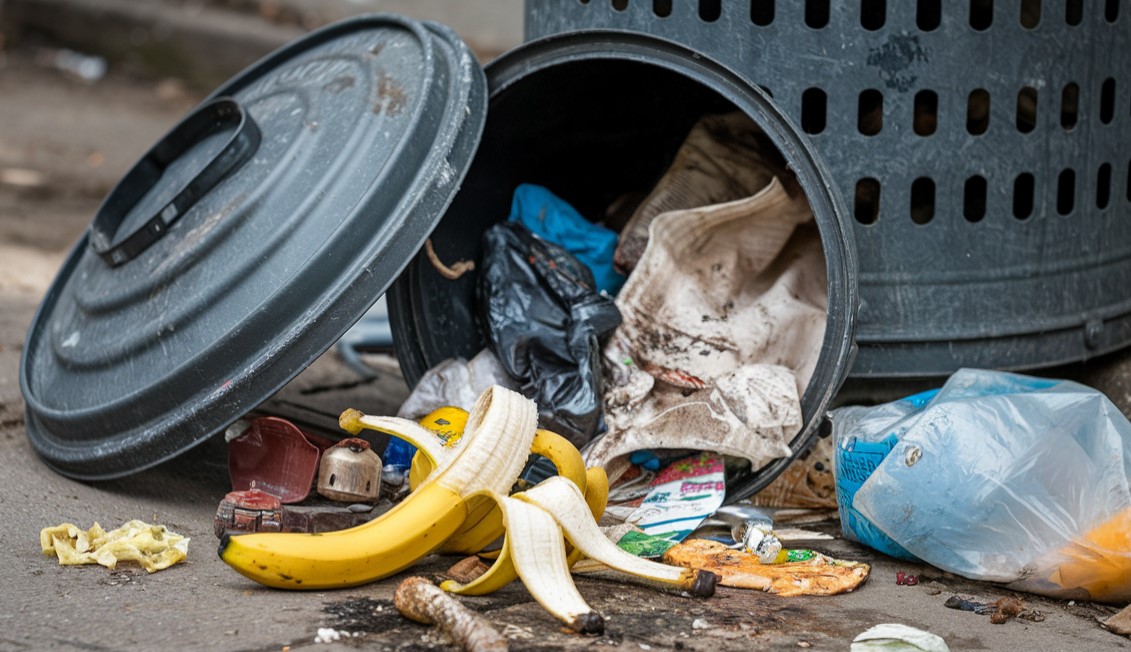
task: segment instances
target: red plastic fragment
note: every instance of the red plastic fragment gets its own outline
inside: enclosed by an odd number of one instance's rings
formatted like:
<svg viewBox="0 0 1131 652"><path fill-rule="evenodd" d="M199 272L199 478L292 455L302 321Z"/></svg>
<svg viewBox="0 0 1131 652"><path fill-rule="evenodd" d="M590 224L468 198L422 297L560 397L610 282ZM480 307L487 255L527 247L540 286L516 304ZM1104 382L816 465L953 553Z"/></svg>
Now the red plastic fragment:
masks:
<svg viewBox="0 0 1131 652"><path fill-rule="evenodd" d="M919 584L919 575L901 572L896 572L896 584L903 586L915 586Z"/></svg>
<svg viewBox="0 0 1131 652"><path fill-rule="evenodd" d="M241 491L256 488L277 497L282 503L294 503L302 501L308 496L316 478L321 453L320 447L311 442L312 437L287 420L275 417L260 417L252 420L249 429L229 443L229 473L234 491Z"/></svg>

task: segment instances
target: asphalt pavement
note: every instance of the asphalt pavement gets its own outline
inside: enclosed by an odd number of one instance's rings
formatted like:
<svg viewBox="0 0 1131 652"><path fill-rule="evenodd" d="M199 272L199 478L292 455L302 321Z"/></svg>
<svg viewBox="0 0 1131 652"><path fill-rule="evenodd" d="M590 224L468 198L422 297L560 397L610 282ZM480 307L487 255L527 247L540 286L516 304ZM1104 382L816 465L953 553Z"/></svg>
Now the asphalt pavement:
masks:
<svg viewBox="0 0 1131 652"><path fill-rule="evenodd" d="M185 650L384 649L399 650L446 649L446 640L431 629L402 619L390 605L398 577L360 588L321 592L289 592L262 588L236 574L217 558L212 519L217 503L229 489L224 439L215 437L175 459L142 473L108 482L78 483L51 471L29 447L17 371L26 331L38 304L70 247L79 239L103 196L136 159L202 96L201 81L224 67L183 75L126 58L114 60L106 77L87 83L54 69L44 54L63 44L32 34L15 38L9 22L7 45L0 53L0 478L0 547L7 559L0 567L0 650ZM991 624L987 617L944 608L945 599L957 594L988 602L1013 593L916 565L899 562L839 538L812 546L837 557L872 563L872 575L857 592L834 597L783 598L758 592L726 589L705 601L602 578L579 578L580 591L608 620L608 633L596 638L565 633L517 583L492 596L464 600L501 630L516 650L566 650L590 648L713 650L787 649L846 650L854 635L878 623L903 623L942 635L952 650L1102 650L1131 648L1131 641L1104 630L1098 622L1117 611L1111 606L1018 596L1046 615L1045 621ZM39 553L40 528L70 521L84 528L96 521L109 528L135 518L161 523L192 538L187 562L153 575L127 565L114 572L99 566L64 567ZM383 366L374 380L361 380L330 352L277 396L275 404L327 419L346 407L389 414L408 391L394 366ZM264 6L234 1L197 8L194 20L203 26L214 20L213 37L239 21L257 24L256 48L247 48L248 61L314 22L310 3L275 3L292 11L266 16ZM497 22L486 12L421 3L475 42L484 58L518 41L517 26L488 39ZM1126 365L1118 360L1072 372L1103 387L1125 411L1131 402ZM451 564L452 559L430 558L416 571L431 575ZM898 572L921 575L920 586L896 585ZM338 642L315 642L321 627L341 633ZM178 11L190 11L191 3L175 3ZM835 523L816 526L835 534Z"/></svg>

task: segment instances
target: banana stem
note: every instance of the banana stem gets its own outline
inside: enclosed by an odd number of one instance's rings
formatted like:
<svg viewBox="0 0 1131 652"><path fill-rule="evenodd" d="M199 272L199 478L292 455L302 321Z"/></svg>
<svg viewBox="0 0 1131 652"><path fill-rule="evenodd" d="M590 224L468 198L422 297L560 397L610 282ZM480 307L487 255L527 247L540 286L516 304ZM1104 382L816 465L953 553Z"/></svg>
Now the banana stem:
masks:
<svg viewBox="0 0 1131 652"><path fill-rule="evenodd" d="M509 649L506 639L477 614L462 605L427 579L417 576L407 578L398 587L394 595L394 604L398 611L407 618L425 624L435 624L450 637L458 648L467 652L503 652Z"/></svg>

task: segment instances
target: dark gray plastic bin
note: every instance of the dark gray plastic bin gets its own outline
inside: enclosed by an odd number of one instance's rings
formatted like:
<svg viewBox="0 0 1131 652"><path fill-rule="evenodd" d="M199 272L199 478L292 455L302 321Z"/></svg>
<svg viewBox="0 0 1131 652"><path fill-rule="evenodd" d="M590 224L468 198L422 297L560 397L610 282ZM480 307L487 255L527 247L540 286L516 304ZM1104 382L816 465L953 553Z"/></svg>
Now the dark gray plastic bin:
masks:
<svg viewBox="0 0 1131 652"><path fill-rule="evenodd" d="M961 366L1026 369L1086 359L1131 344L1131 5L1125 0L646 0L526 0L526 38L597 28L638 31L682 43L731 67L772 94L776 104L799 125L825 160L852 214L859 255L861 305L856 333L860 351L851 375L858 377L944 376Z"/></svg>

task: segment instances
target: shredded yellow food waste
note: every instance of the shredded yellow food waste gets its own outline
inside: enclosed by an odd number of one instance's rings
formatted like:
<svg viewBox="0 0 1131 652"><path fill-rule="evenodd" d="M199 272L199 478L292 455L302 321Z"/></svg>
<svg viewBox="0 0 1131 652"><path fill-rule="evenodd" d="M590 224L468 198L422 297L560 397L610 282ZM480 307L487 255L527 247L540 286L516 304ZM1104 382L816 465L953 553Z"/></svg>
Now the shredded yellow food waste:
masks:
<svg viewBox="0 0 1131 652"><path fill-rule="evenodd" d="M85 531L70 523L42 529L40 535L42 552L46 555L54 555L58 557L60 565L71 565L95 563L114 569L119 561L134 561L151 573L161 570L180 562L186 558L189 538L170 531L163 525L152 525L139 520L132 520L107 533L97 522L90 529Z"/></svg>

